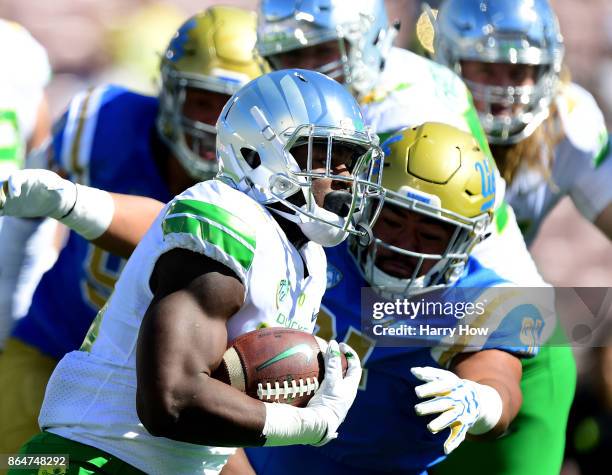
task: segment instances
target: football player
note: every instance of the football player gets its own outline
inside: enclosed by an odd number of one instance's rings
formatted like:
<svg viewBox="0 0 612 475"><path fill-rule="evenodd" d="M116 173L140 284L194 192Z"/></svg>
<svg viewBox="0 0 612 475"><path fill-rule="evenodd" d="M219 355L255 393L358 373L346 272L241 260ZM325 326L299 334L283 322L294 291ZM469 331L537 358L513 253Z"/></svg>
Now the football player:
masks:
<svg viewBox="0 0 612 475"><path fill-rule="evenodd" d="M369 285L378 293L393 299L419 295L428 290L446 288L470 288L473 300L484 301L491 287L513 285L469 253L475 244L485 238L493 207L482 173L486 173L488 159L470 134L444 124L426 123L418 127L403 129L383 144L386 155L383 184L386 191L385 204L374 229L374 241L365 247L354 242L328 250L328 284L318 322L319 334L342 336L361 352L364 369L360 390L337 440L319 449L300 447L276 449L246 449L256 473L275 474L284 472L290 460L309 460L291 470L296 473L372 474L393 473L420 474L456 448L467 435L495 437L505 432L521 406L521 358L534 356L536 349L520 338L522 314L516 322L508 310L517 304L511 299L503 303L506 308L498 321L493 308L485 326L492 325L486 340L477 344L466 341L440 347L435 339L427 342L435 348L412 345L389 347L377 346L372 334L362 333L360 289ZM534 319L542 318L536 310Z"/></svg>
<svg viewBox="0 0 612 475"><path fill-rule="evenodd" d="M194 183L213 177L217 170L214 153L215 123L224 104L242 85L260 74L262 65L253 55L256 22L254 13L231 7L212 7L189 18L172 39L161 61L162 85L159 98L144 96L116 86L102 86L77 95L55 127L52 139L44 150L31 160L79 183L114 192L140 195L165 202ZM108 298L125 262L120 256L127 256L125 238L104 251L73 231L53 268L45 274L37 288L26 316L18 322L0 359L0 385L6 389L1 393L0 416L1 447L3 453L13 453L30 437L39 431L37 420L47 381L54 367L64 354L79 347L95 315ZM50 186L64 190L62 205L43 195L36 203L26 203L18 216L54 216L67 225L78 222L77 230L97 243L104 242L114 229L105 232L112 218L130 236L142 236L161 209L158 201L116 195L71 184L67 188L55 173L29 170L40 179L56 180ZM43 223L7 217L9 224L2 232L3 252L0 257L3 274L7 264L16 260L17 250L35 252L35 256L46 255L49 248L28 242L22 231L33 232L39 226L54 225L55 219ZM86 215L82 223L76 218L81 211ZM131 211L144 220L144 224L132 216Z"/></svg>
<svg viewBox="0 0 612 475"><path fill-rule="evenodd" d="M515 210L518 221L528 243L534 239L544 219L562 197L568 195L582 215L608 236L612 237L612 163L610 159L608 136L601 111L589 93L571 81L563 63L564 46L556 16L547 0L514 0L503 2L468 0L445 0L437 15L434 59L459 73L470 88L496 162L507 183L506 198ZM440 469L452 474L468 460L479 459L479 473L522 474L526 473L557 474L560 470L564 451L566 422L575 387L575 372L570 365L570 348L551 348L550 368L555 382L535 381L537 373L525 371L530 376L522 383L533 388L523 407L524 418L519 417L516 427L520 429L496 443L479 447L469 443ZM536 447L540 440L547 440L547 449L544 453Z"/></svg>
<svg viewBox="0 0 612 475"><path fill-rule="evenodd" d="M348 86L359 99L367 122L384 138L403 126L418 125L426 120L442 122L473 132L483 150L487 150L486 140L469 92L460 78L450 70L400 48L389 47L393 31L386 18L383 2L328 2L323 0L315 5L265 0L261 3L258 31L258 49L273 66L295 64L306 57L311 65L329 69L331 64L336 65ZM483 465L483 473L498 472L500 466L517 466L515 473L528 473L535 466L544 467L552 473L558 472L561 461L565 423L575 387L576 369L571 350L566 346L543 346L537 357L521 360L523 367L522 390L526 401L513 425L521 430L514 430L498 441L473 443L474 447L481 446L478 455L472 454L469 460L486 458L488 462ZM495 168L497 201L491 238L475 246L472 254L503 277L519 285L539 287L547 285L540 276L528 252L511 208L504 201L505 183ZM549 451L545 460L533 440L552 440L556 449ZM561 341L560 328L555 328L554 341ZM515 443L520 449L507 447ZM477 8L479 2L471 2Z"/></svg>
<svg viewBox="0 0 612 475"><path fill-rule="evenodd" d="M324 444L333 439L355 396L361 373L359 359L352 355L345 378L339 370L339 351L350 352L349 347L331 341L325 355L326 377L305 408L262 402L210 377L230 342L239 335L262 326L288 325L312 332L325 286L326 263L322 245L334 247L350 235L363 240L377 213L368 214L370 221L362 223L369 200L383 195L379 183L367 180L382 166L377 140L365 127L357 103L341 85L319 73L303 70L284 70L260 76L239 90L224 107L217 123L218 178L198 183L179 195L164 208L132 254L104 308L99 312L80 350L68 353L58 364L48 384L39 421L43 431L23 446L22 453L69 453L71 466L106 473L217 473L236 446ZM289 298L277 301L277 283L288 280ZM5 207L14 200L8 195Z"/></svg>
<svg viewBox="0 0 612 475"><path fill-rule="evenodd" d="M4 180L13 171L23 167L26 153L42 144L50 133L50 120L45 90L51 75L51 71L46 51L30 34L26 29L16 23L0 19L0 53L3 59L3 73L0 79L0 180ZM48 269L55 259L52 245L53 237L53 223L48 223L30 242L30 248L45 247L49 248L49 252L30 257L23 249L19 239L3 242L3 254L0 277L0 350L4 347L4 343L14 323L13 314L23 316L26 310L37 282L44 271ZM17 225L21 231L28 232L36 223L22 221ZM0 217L0 230L5 220ZM0 451L6 453L1 442Z"/></svg>
<svg viewBox="0 0 612 475"><path fill-rule="evenodd" d="M41 145L48 136L50 129L50 121L45 89L51 77L51 71L46 51L30 34L27 30L17 23L0 19L0 36L5 72L0 79L0 125L2 123L0 139L0 179L4 179L13 171L22 167L26 152Z"/></svg>
<svg viewBox="0 0 612 475"><path fill-rule="evenodd" d="M508 184L506 197L514 209L527 242L532 242L543 220L563 196L569 195L581 214L612 238L612 189L609 185L612 166L606 155L609 145L604 118L594 99L585 89L570 81L569 73L563 66L564 47L556 16L547 0L512 0L504 3L472 0L447 0L441 4L436 23L434 59L460 74L471 91L498 166ZM457 27L469 23L469 28Z"/></svg>

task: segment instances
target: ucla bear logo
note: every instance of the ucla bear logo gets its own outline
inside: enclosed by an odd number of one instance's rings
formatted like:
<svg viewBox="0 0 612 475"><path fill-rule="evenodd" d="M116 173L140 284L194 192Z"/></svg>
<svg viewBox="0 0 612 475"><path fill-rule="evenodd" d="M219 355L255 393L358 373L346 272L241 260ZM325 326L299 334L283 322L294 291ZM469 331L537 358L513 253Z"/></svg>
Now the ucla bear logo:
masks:
<svg viewBox="0 0 612 475"><path fill-rule="evenodd" d="M343 276L339 269L332 265L333 264L328 263L327 268L327 280L326 289L334 288L342 280Z"/></svg>
<svg viewBox="0 0 612 475"><path fill-rule="evenodd" d="M175 62L179 60L184 57L186 53L185 46L189 39L189 31L196 27L196 19L192 19L185 23L177 32L171 41L166 58L171 61Z"/></svg>

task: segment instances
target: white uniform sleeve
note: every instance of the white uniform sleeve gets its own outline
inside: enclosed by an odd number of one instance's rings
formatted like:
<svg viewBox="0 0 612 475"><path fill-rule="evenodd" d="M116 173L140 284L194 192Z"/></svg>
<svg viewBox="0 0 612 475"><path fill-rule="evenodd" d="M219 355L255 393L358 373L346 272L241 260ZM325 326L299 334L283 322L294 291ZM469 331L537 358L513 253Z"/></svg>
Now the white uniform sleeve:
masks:
<svg viewBox="0 0 612 475"><path fill-rule="evenodd" d="M490 229L492 236L475 246L471 254L475 258L483 265L495 271L501 278L519 286L530 287L540 287L549 286L541 276L528 250L511 206L504 202L496 209L494 221Z"/></svg>
<svg viewBox="0 0 612 475"><path fill-rule="evenodd" d="M251 199L239 192L225 187L223 198L217 193L211 193L210 189L219 187L215 183L205 182L191 188L173 200L168 206L161 223L164 242L164 252L174 248L182 248L206 255L231 269L238 277L246 288L248 287L248 277L255 254L257 224L253 218ZM207 187L209 193L198 193L198 189Z"/></svg>
<svg viewBox="0 0 612 475"><path fill-rule="evenodd" d="M51 69L46 51L32 36L26 29L16 23L0 19L0 51L3 63L3 75L0 79L0 90L9 91L10 96L0 102L12 102L17 114L24 143L28 140L35 126L38 109L44 94L44 90L51 78Z"/></svg>
<svg viewBox="0 0 612 475"><path fill-rule="evenodd" d="M610 151L608 136L603 116L593 97L585 90L573 83L564 90L558 101L558 105L566 138L557 146L555 159L560 161L559 165L569 184L568 192L576 207L587 220L594 221L607 205L612 203L612 157Z"/></svg>
<svg viewBox="0 0 612 475"><path fill-rule="evenodd" d="M4 347L4 343L16 321L27 313L30 305L32 296L42 276L53 264L57 257L57 251L54 246L54 240L58 222L52 219L25 219L9 217L3 217L0 232L0 241L3 245L0 255L0 348Z"/></svg>

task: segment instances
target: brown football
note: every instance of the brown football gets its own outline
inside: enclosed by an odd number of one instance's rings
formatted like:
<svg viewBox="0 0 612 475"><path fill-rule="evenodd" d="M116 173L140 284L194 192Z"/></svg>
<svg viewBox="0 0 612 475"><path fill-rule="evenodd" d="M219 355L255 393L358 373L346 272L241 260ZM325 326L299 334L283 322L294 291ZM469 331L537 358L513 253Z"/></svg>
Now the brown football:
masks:
<svg viewBox="0 0 612 475"><path fill-rule="evenodd" d="M267 402L278 402L300 407L305 406L318 388L324 377L324 360L318 340L325 346L325 341L303 331L278 327L257 330L244 334L235 339L232 346L225 352L221 363L211 376L244 392L251 397ZM346 373L347 364L346 357L341 354L343 374Z"/></svg>

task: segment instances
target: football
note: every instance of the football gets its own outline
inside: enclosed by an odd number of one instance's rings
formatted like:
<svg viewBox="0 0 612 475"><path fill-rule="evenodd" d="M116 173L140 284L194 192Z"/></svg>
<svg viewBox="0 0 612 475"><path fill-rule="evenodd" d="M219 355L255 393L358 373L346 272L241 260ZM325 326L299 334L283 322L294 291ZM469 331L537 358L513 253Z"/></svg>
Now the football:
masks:
<svg viewBox="0 0 612 475"><path fill-rule="evenodd" d="M321 348L327 348L327 342L311 334L297 330L278 327L257 330L244 334L235 339L232 346L225 352L221 363L213 373L213 377L242 391L248 395L264 402L278 402L300 407L305 406L318 388L324 377L324 360ZM341 354L343 374L346 374L347 364L346 356Z"/></svg>

